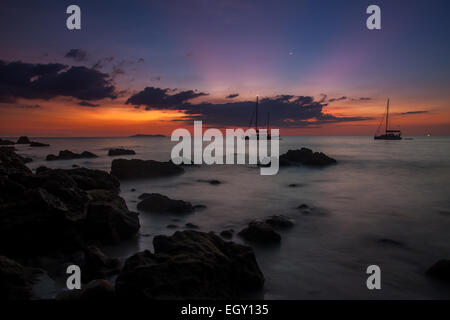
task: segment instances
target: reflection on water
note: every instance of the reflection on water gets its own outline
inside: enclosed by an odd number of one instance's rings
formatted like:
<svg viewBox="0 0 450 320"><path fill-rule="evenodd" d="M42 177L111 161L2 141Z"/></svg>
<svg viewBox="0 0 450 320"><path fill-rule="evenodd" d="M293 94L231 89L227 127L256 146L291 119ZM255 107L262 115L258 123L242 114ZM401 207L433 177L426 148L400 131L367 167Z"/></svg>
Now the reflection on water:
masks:
<svg viewBox="0 0 450 320"><path fill-rule="evenodd" d="M424 271L438 259L449 258L450 199L448 195L450 188L450 138L437 137L398 141L375 141L368 137L284 137L280 142L281 152L305 146L317 151L321 151L339 160L338 165L322 169L314 169L302 167L282 168L277 176L261 176L256 166L234 165L188 167L185 174L176 177L152 180L128 181L121 184L122 194L131 210L136 210L137 198L142 192L155 192L208 207L191 215L178 217L167 215L141 214L141 236L118 248L107 248L108 253L124 258L137 251L152 247L152 236L159 234L171 234L175 230L166 228L167 224L177 224L182 230L187 221L198 225L202 231L217 231L232 228L238 231L251 219L274 214L285 214L297 220L294 228L283 233L280 247L270 248L255 247L258 261L266 277L265 297L279 299L358 298L450 298L450 289L423 276ZM135 150L138 155L121 157L160 160L169 160L172 143L168 138L127 138L73 139L37 139L52 144L50 148L31 148L18 145L19 153L33 158L32 168L42 165L54 168L70 168L73 164L109 171L112 158L107 156L107 149L114 147L123 147ZM45 155L64 149L80 152L86 150L99 154L99 159L45 162ZM372 264L380 265L382 272L382 291L373 292L366 289L366 267ZM311 214L304 215L295 208L303 202L315 208ZM214 186L197 180L218 179L221 183ZM242 242L237 236L234 241Z"/></svg>

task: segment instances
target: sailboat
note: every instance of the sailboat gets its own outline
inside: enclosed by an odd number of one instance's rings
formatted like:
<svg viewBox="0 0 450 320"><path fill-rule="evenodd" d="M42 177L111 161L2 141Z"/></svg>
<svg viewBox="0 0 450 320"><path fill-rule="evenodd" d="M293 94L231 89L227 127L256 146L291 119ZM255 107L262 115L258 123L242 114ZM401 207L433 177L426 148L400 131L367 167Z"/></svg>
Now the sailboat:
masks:
<svg viewBox="0 0 450 320"><path fill-rule="evenodd" d="M260 130L258 127L258 107L259 99L258 95L256 99L255 112L255 124L254 128L256 133L256 137L258 141L260 138ZM268 111L267 116L267 138L265 139L270 140L271 140L271 136L269 128L270 114ZM250 129L252 127L253 117L252 115L252 117L249 126ZM251 137L247 136L246 135L245 140L249 140L250 138Z"/></svg>
<svg viewBox="0 0 450 320"><path fill-rule="evenodd" d="M374 137L375 140L400 140L402 139L401 132L400 130L390 130L388 129L389 121L389 109L390 101L388 98L387 105L386 114L385 129L385 133L383 134L377 135L379 130L381 126L381 122L379 127L378 128L377 132Z"/></svg>

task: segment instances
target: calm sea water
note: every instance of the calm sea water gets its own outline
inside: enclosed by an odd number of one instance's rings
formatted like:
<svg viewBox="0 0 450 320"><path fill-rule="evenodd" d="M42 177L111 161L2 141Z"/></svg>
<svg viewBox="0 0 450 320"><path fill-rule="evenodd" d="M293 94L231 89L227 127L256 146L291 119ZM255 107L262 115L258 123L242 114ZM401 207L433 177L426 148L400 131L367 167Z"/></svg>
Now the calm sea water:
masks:
<svg viewBox="0 0 450 320"><path fill-rule="evenodd" d="M262 297L269 299L376 298L450 298L450 287L423 276L425 270L439 259L450 257L450 137L416 137L412 140L392 141L375 141L370 137L284 137L280 142L280 152L305 146L325 153L339 160L338 165L320 169L302 167L282 168L277 176L261 176L256 166L230 165L188 167L185 174L170 178L121 182L122 194L131 210L136 210L137 198L142 192L157 192L173 198L206 205L207 209L182 217L141 213L140 235L118 247L104 249L108 254L123 258L143 249L152 249L152 236L160 234L171 234L175 231L167 228L167 224L178 224L181 230L187 221L198 225L201 231L219 231L229 228L239 231L252 219L281 213L296 219L295 227L282 233L282 245L270 248L254 246L258 261L267 281ZM42 138L35 140L52 144L49 148L18 147L19 153L35 160L28 165L33 168L43 165L53 168L71 168L72 164L109 171L112 158L107 156L108 149L114 147L132 148L138 155L124 157L168 161L173 143L167 138ZM46 162L45 155L66 149L79 152L86 150L100 155L98 159ZM372 264L380 265L382 273L382 290L374 292L366 288L366 267ZM304 215L295 208L302 202L314 207L314 214ZM196 181L200 179L218 179L224 183L216 186ZM297 184L298 188L290 188L288 184ZM242 242L236 235L233 241ZM394 241L380 241L387 238Z"/></svg>

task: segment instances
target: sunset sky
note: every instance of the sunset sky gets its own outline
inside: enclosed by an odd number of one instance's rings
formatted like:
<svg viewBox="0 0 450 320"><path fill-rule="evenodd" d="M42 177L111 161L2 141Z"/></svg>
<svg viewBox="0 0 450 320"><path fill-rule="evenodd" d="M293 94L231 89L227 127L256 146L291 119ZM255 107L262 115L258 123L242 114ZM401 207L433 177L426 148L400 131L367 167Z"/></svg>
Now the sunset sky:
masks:
<svg viewBox="0 0 450 320"><path fill-rule="evenodd" d="M41 1L3 0L0 5L0 136L124 136L139 133L168 135L177 127L192 127L194 120L202 120L206 126L220 127L246 127L252 115L256 96L260 96L260 122L265 123L266 113L270 112L272 127L281 129L281 135L373 135L384 112L387 98L391 98L392 128L402 130L405 136L431 134L450 135L450 80L449 1L410 1L252 0ZM66 7L71 4L80 5L82 14L82 30L72 32L66 28ZM371 3L381 6L382 30L367 30L366 25L366 9Z"/></svg>

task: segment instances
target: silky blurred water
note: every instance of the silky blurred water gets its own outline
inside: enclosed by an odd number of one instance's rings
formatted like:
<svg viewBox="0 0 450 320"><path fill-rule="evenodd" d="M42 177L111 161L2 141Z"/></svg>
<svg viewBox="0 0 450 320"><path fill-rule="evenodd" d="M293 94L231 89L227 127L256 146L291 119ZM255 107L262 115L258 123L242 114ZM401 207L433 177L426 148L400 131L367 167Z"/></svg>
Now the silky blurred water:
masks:
<svg viewBox="0 0 450 320"><path fill-rule="evenodd" d="M262 296L267 299L335 299L450 298L450 287L424 276L425 270L439 259L450 257L450 137L415 137L411 140L393 141L375 141L370 137L283 137L280 143L280 152L304 147L323 152L338 160L339 164L322 169L301 167L282 168L276 176L260 176L258 167L242 165L226 165L187 167L185 174L169 178L121 182L121 193L131 210L136 210L137 198L142 192L157 192L173 198L206 205L206 209L184 216L177 216L140 213L141 227L139 236L118 247L105 248L106 253L123 258L143 249L152 249L152 236L160 234L169 234L184 229L185 223L190 222L199 226L199 230L219 232L231 228L239 232L251 219L276 214L291 216L297 222L291 230L281 232L283 242L275 247L254 246L258 262L266 278L266 284ZM27 146L17 146L20 154L34 159L29 165L33 169L41 165L53 168L71 168L74 163L81 166L109 171L113 157L106 156L109 148L121 147L134 149L138 155L119 157L169 161L173 143L167 138L37 138L33 140L51 144L49 148L31 148ZM46 162L45 156L66 149L76 152L89 151L96 153L100 158ZM382 290L369 291L366 287L366 267L373 264L380 265L382 273ZM305 215L295 208L302 202L314 207L313 214ZM197 180L216 179L223 183L217 186ZM179 229L167 229L167 224L177 224ZM242 242L235 234L233 241ZM288 186L297 183L295 189Z"/></svg>

